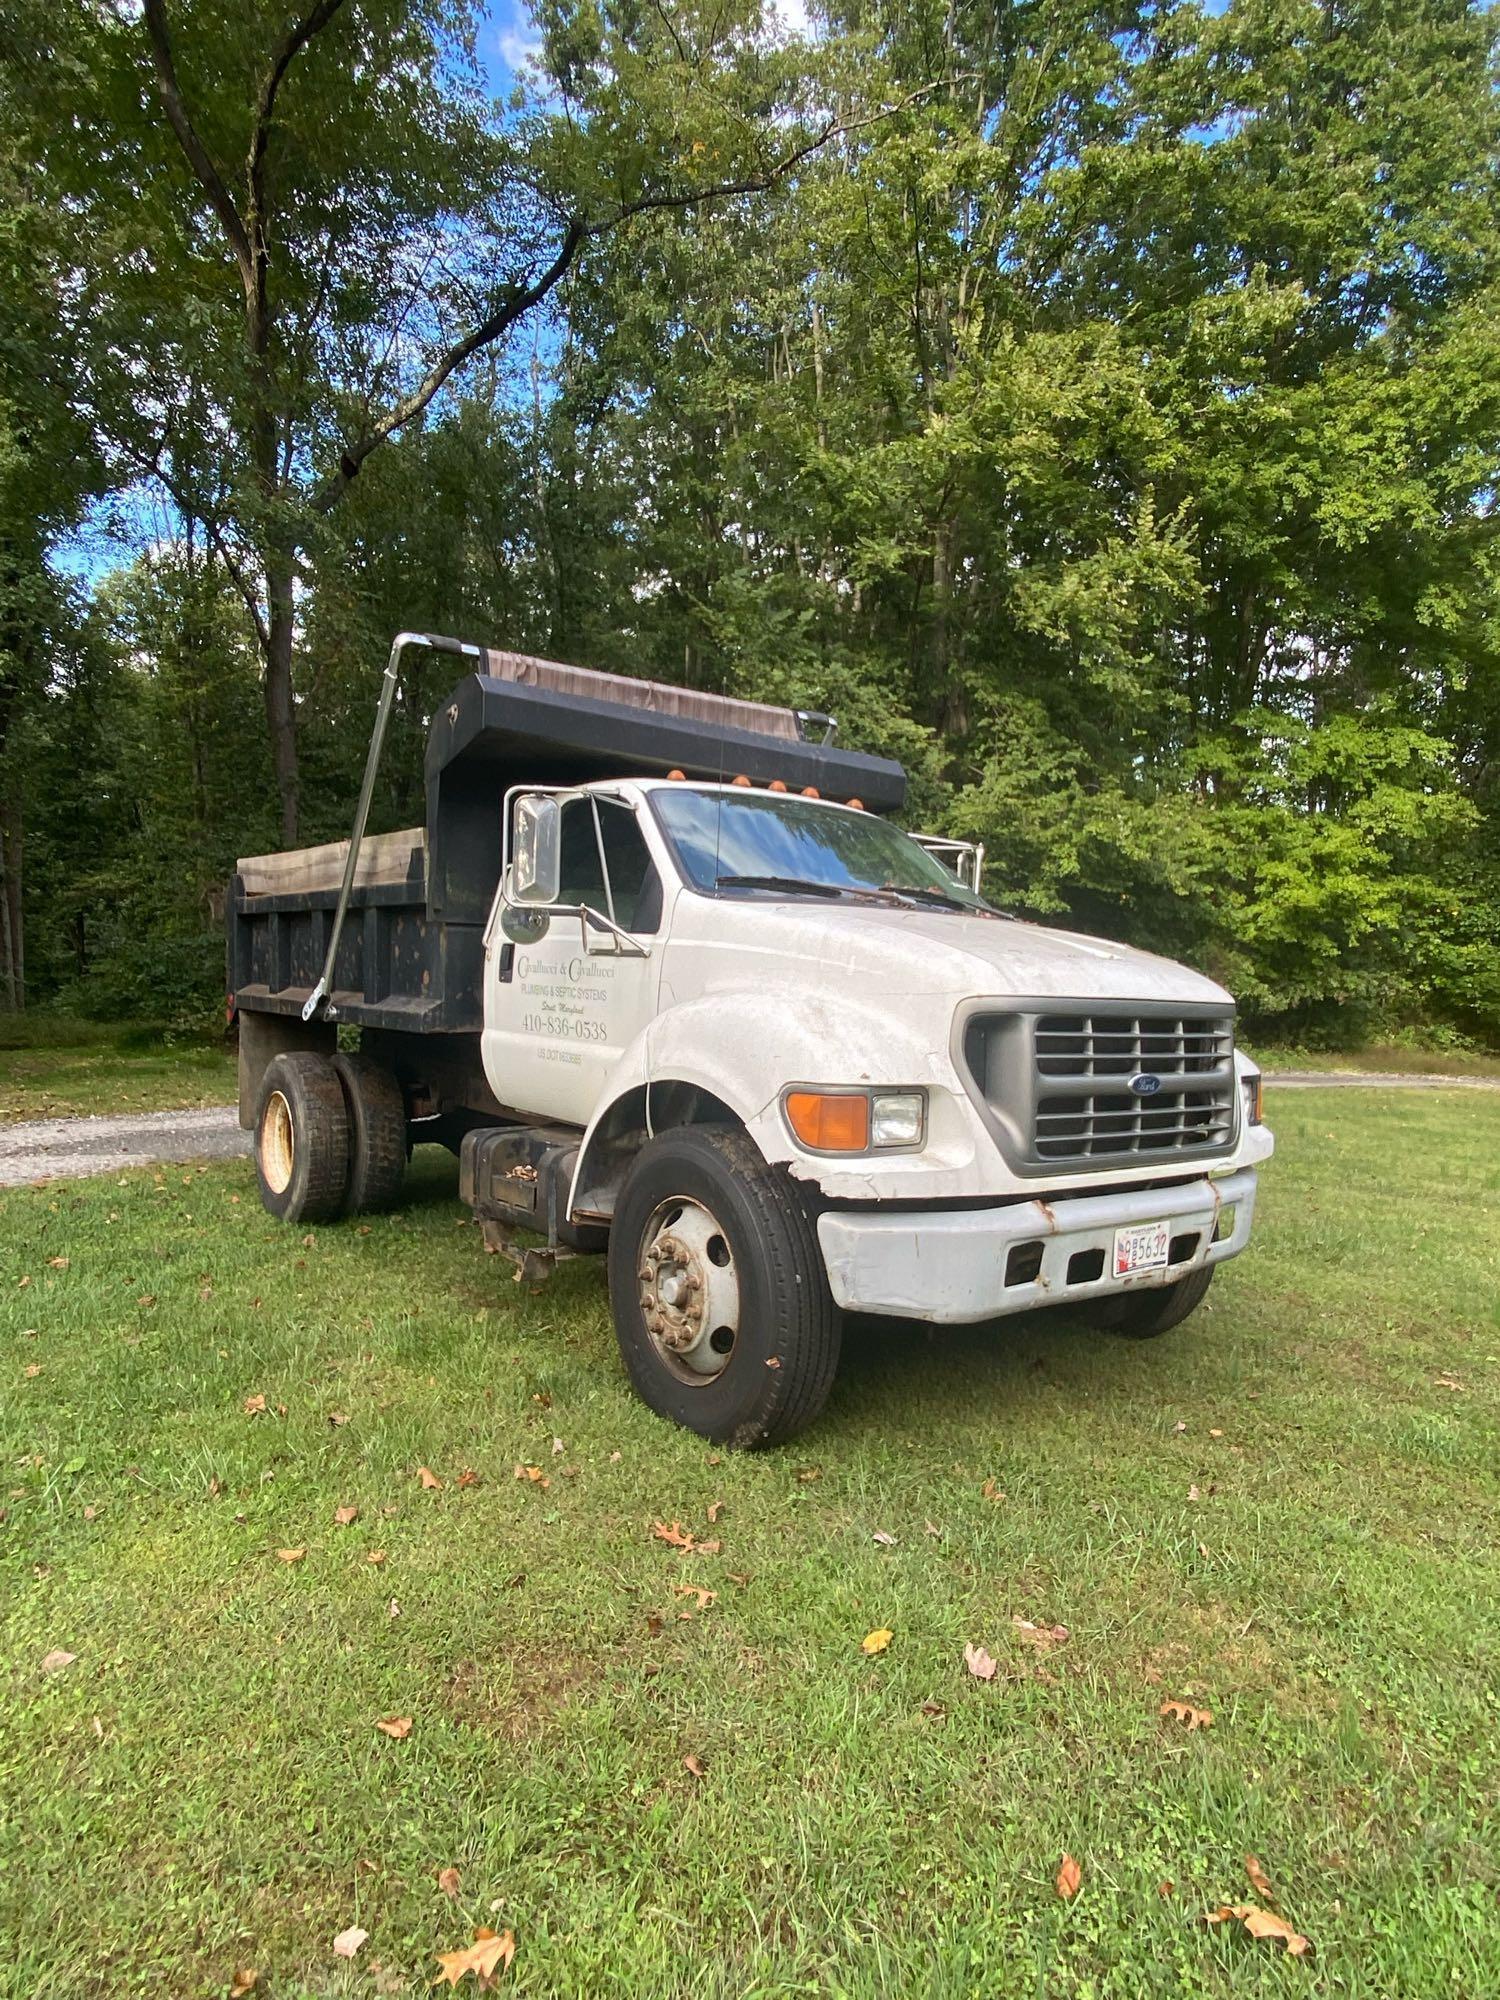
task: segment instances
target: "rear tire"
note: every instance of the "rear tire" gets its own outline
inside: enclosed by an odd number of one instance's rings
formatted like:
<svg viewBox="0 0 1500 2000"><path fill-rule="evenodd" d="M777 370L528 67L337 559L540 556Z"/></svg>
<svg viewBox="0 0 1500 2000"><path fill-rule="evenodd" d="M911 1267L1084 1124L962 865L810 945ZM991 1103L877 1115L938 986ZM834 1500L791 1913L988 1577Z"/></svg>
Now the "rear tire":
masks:
<svg viewBox="0 0 1500 2000"><path fill-rule="evenodd" d="M784 1443L811 1423L822 1410L836 1374L841 1334L813 1224L788 1175L769 1166L745 1133L726 1125L673 1129L646 1143L626 1180L611 1225L608 1263L611 1304L620 1351L633 1385L649 1407L703 1436L737 1449Z"/></svg>
<svg viewBox="0 0 1500 2000"><path fill-rule="evenodd" d="M1213 1266L1204 1266L1168 1286L1128 1292L1115 1297L1095 1300L1087 1313L1091 1323L1124 1337L1138 1339L1153 1338L1177 1326L1201 1304L1214 1274Z"/></svg>
<svg viewBox="0 0 1500 2000"><path fill-rule="evenodd" d="M343 1207L349 1172L349 1126L342 1086L330 1058L309 1051L278 1054L266 1067L258 1096L255 1123L255 1161L262 1202L270 1213L288 1222L328 1220L338 1215Z"/></svg>
<svg viewBox="0 0 1500 2000"><path fill-rule="evenodd" d="M380 1211L394 1206L400 1194L408 1156L408 1130L405 1102L400 1085L392 1073L366 1057L337 1054L332 1061L343 1091L349 1124L349 1172L343 1211L347 1214Z"/></svg>

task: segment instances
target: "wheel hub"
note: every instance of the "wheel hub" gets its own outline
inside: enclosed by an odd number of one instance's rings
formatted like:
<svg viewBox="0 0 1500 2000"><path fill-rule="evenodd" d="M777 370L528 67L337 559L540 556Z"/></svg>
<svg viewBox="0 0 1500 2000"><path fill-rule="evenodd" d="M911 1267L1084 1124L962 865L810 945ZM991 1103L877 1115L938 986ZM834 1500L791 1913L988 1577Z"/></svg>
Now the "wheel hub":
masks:
<svg viewBox="0 0 1500 2000"><path fill-rule="evenodd" d="M644 1228L638 1271L639 1300L645 1327L658 1352L680 1378L700 1384L717 1376L726 1367L737 1337L740 1304L738 1279L727 1237L713 1213L694 1199L679 1196L659 1205Z"/></svg>

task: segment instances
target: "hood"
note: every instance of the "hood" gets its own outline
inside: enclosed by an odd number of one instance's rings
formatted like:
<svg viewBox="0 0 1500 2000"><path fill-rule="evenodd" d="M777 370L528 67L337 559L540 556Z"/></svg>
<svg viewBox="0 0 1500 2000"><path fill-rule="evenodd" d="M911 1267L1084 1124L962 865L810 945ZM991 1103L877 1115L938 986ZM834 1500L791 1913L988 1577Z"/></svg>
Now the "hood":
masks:
<svg viewBox="0 0 1500 2000"><path fill-rule="evenodd" d="M750 944L750 925L762 968L776 956L821 967L824 978L843 985L851 979L870 982L866 995L928 995L954 1000L973 997L1171 1001L1189 1005L1233 1006L1232 998L1220 985L1178 963L1126 945L1022 921L879 906L811 904L798 898L781 902L765 899L735 905L735 922L712 924L716 943L729 952ZM674 929L679 935L686 902L699 912L724 911L725 904L685 897L679 904Z"/></svg>

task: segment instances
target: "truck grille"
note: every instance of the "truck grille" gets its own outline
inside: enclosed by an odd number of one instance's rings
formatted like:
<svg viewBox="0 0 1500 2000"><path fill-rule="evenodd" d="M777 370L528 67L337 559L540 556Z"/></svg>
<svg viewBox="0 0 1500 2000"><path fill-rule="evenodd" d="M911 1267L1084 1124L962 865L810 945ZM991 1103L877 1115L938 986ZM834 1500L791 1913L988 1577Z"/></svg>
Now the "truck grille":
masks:
<svg viewBox="0 0 1500 2000"><path fill-rule="evenodd" d="M967 1069L1003 1145L1018 1166L1031 1172L1068 1164L1086 1168L1172 1160L1227 1151L1233 1143L1235 1116L1232 1016L1140 1003L1121 1003L1062 1013L976 1013L966 1024L962 1045Z"/></svg>

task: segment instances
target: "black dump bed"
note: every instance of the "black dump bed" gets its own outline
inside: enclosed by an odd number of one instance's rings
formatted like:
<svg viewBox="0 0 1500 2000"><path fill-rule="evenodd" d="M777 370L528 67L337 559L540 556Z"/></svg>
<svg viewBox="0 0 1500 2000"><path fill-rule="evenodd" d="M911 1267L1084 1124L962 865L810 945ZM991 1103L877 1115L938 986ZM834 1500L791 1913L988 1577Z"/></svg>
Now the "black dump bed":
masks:
<svg viewBox="0 0 1500 2000"><path fill-rule="evenodd" d="M900 809L906 780L899 764L810 740L795 712L490 650L482 655L485 669L458 682L431 722L425 761L426 827L364 839L328 996L327 1018L362 1027L452 1033L476 1032L482 1025L482 933L499 883L504 793L514 785L572 785L612 777L669 775L714 782L744 776L757 786L780 782L885 814ZM227 907L230 996L241 1010L299 1016L323 970L348 850L348 842L240 861Z"/></svg>

